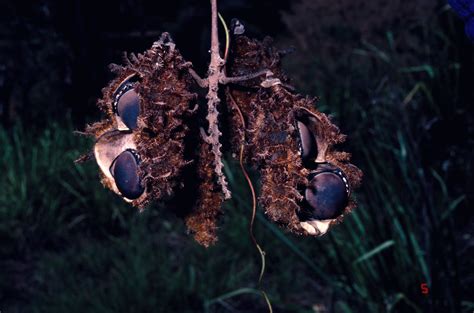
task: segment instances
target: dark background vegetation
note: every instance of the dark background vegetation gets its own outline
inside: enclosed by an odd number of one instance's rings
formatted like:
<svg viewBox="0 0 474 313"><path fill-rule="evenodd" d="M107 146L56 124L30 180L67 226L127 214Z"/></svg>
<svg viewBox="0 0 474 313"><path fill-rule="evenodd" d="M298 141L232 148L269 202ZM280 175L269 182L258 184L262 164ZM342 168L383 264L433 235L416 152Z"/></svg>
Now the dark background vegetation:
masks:
<svg viewBox="0 0 474 313"><path fill-rule="evenodd" d="M282 1L221 0L220 11L228 21L235 16L245 22L248 33L260 38L270 34L282 50L293 46L296 52L286 57L285 66L298 90L321 98L317 108L331 115L349 138L344 147L353 153L354 161L365 173L363 187L355 194L361 206L323 238L301 238L284 233L259 214L255 233L267 253L267 269L264 284L276 312L472 312L474 308L473 283L474 236L473 199L473 101L474 49L464 36L462 23L445 3L431 0L405 1L316 0ZM185 232L182 222L157 204L141 215L99 184L96 164L77 165L72 161L91 147L92 141L72 134L101 117L94 103L111 77L106 64L120 63L122 51L143 52L164 30L171 33L183 55L203 74L208 60L210 8L207 1L157 1L135 0L107 1L17 1L0 4L0 312L265 312L265 304L255 291L260 260L247 234L250 211L248 190L236 163L229 158L226 169L235 198L226 204L217 246L206 249L196 244ZM428 296L421 293L422 282L429 286Z"/></svg>

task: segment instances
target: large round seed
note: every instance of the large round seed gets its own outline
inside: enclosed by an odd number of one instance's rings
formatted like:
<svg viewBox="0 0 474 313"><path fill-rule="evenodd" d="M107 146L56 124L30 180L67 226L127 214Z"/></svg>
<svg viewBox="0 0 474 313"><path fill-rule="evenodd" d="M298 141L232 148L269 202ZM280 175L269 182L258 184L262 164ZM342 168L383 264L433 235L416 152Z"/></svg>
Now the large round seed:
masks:
<svg viewBox="0 0 474 313"><path fill-rule="evenodd" d="M301 155L303 163L305 165L313 163L317 156L317 145L315 137L313 133L306 124L301 121L297 121L298 130L300 138Z"/></svg>
<svg viewBox="0 0 474 313"><path fill-rule="evenodd" d="M135 129L137 126L137 119L140 111L139 104L140 102L138 93L134 89L130 89L121 95L117 103L117 108L116 106L118 116L122 119L123 123L131 130Z"/></svg>
<svg viewBox="0 0 474 313"><path fill-rule="evenodd" d="M308 217L312 219L323 220L332 219L337 217L342 213L348 202L348 195L346 185L343 180L342 177L332 172L322 172L315 175L311 180L305 191L305 199L308 207L306 208Z"/></svg>
<svg viewBox="0 0 474 313"><path fill-rule="evenodd" d="M119 155L113 162L111 166L110 171L113 177L114 177L115 183L118 189L123 196L129 199L135 199L141 196L144 190L140 183L140 179L138 175L138 159L134 153L130 150L126 150Z"/></svg>

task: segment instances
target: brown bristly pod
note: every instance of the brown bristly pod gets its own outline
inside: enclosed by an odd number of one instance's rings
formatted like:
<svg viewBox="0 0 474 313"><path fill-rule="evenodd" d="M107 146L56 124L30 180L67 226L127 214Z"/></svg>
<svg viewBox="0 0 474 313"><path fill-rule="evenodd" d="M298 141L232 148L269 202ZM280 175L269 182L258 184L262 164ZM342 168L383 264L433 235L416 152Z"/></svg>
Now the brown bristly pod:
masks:
<svg viewBox="0 0 474 313"><path fill-rule="evenodd" d="M280 54L271 44L269 38L261 42L243 36L235 37L234 49L230 52L233 62L228 65L228 72L232 75L243 75L267 68L274 74L270 77L262 77L228 88L227 97L236 109L230 111L230 122L234 131L229 136L234 150L241 146L242 136L246 138L245 160L260 171L261 186L259 202L271 220L297 234L320 235L325 234L330 226L342 220L343 216L351 211L357 205L351 196L352 190L360 184L362 173L358 168L350 163L350 154L336 150L335 145L343 142L345 137L326 115L318 111L315 107L316 100L296 94L281 70ZM239 113L244 117L246 127L244 131Z"/></svg>
<svg viewBox="0 0 474 313"><path fill-rule="evenodd" d="M202 140L200 144L197 166L197 199L192 211L186 218L186 224L191 233L193 234L196 241L206 247L214 244L217 240L217 220L221 212L221 208L224 198L220 188L217 184L214 169L212 165L213 155L209 144Z"/></svg>
<svg viewBox="0 0 474 313"><path fill-rule="evenodd" d="M227 64L227 74L230 76L241 76L267 69L273 73L273 77L277 77L284 83L289 81L280 69L280 58L278 53L273 46L271 37L266 37L263 41L253 40L243 36L236 36L232 42L231 55ZM255 119L249 119L249 114L253 109L251 104L257 101L258 91L261 87L260 84L266 77L259 77L253 79L240 82L230 86L226 90L226 101L229 112L229 138L231 146L231 152L235 155L239 155L241 140L244 135L242 121L239 112L240 110L243 114L245 125L255 123ZM247 146L244 152L244 160L249 161L247 152L253 150L253 146L252 133L246 133L245 136Z"/></svg>
<svg viewBox="0 0 474 313"><path fill-rule="evenodd" d="M164 33L159 40L155 42L151 48L142 54L124 54L124 65L111 64L110 69L117 76L103 90L103 96L98 102L98 106L105 114L105 119L87 127L85 132L95 137L96 141L94 152L95 158L101 170L102 184L120 195L133 205L141 209L152 200L165 199L173 195L175 189L180 187L182 170L192 161L185 158L184 152L185 146L184 139L189 131L185 121L195 113L196 95L191 90L194 82L188 73L186 63L168 34Z"/></svg>

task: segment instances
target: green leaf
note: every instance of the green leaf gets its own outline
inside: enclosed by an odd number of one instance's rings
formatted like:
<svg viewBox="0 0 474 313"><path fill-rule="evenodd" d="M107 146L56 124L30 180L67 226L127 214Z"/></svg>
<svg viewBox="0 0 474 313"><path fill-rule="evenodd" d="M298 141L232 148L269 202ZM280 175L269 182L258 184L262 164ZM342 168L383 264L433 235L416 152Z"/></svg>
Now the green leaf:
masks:
<svg viewBox="0 0 474 313"><path fill-rule="evenodd" d="M354 261L353 260L353 265L357 264L371 258L379 253L384 250L394 245L396 243L392 240L388 240L370 251L364 254Z"/></svg>

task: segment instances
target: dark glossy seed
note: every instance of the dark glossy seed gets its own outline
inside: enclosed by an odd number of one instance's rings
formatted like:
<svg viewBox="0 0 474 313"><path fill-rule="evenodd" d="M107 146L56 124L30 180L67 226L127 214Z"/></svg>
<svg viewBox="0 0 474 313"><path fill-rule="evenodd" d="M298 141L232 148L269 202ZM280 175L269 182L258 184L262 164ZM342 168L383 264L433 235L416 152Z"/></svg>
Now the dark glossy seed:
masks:
<svg viewBox="0 0 474 313"><path fill-rule="evenodd" d="M297 121L297 123L300 139L300 144L302 161L306 165L313 163L317 156L317 146L316 139L313 133L305 123L301 121Z"/></svg>
<svg viewBox="0 0 474 313"><path fill-rule="evenodd" d="M307 206L306 207L308 218L312 219L323 220L336 218L342 213L348 202L348 195L346 185L343 180L342 177L332 172L322 172L315 175L311 180L305 191L305 198Z"/></svg>
<svg viewBox="0 0 474 313"><path fill-rule="evenodd" d="M138 160L136 156L131 150L126 150L119 155L113 162L110 168L110 171L115 180L116 185L121 194L125 197L132 200L140 197L144 190L140 183L140 179L138 175Z"/></svg>
<svg viewBox="0 0 474 313"><path fill-rule="evenodd" d="M134 89L130 89L121 95L117 103L117 113L127 127L132 130L137 127L137 120L139 113L140 109L139 105L140 101L137 93Z"/></svg>

